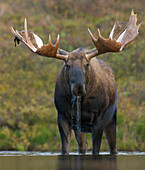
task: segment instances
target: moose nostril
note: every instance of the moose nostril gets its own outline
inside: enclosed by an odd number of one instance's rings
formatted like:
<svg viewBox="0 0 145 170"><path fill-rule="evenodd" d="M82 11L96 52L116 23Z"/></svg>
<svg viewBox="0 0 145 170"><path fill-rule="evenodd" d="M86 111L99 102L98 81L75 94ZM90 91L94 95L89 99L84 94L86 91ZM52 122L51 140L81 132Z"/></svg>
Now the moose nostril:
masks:
<svg viewBox="0 0 145 170"><path fill-rule="evenodd" d="M80 85L79 84L78 90L82 90L82 86Z"/></svg>
<svg viewBox="0 0 145 170"><path fill-rule="evenodd" d="M79 93L86 93L85 84L80 84L77 88Z"/></svg>
<svg viewBox="0 0 145 170"><path fill-rule="evenodd" d="M86 94L85 84L71 84L71 93L75 96L80 96L81 94L81 96Z"/></svg>

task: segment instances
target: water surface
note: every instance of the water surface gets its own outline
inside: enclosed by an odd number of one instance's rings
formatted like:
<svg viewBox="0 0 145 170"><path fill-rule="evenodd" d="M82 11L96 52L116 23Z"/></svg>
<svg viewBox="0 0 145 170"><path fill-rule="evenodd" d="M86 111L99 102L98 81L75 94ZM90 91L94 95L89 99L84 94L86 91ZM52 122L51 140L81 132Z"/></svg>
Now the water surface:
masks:
<svg viewBox="0 0 145 170"><path fill-rule="evenodd" d="M92 170L90 169L97 170L145 170L145 153L143 152L119 152L119 154L115 156L109 155L109 153L107 152L101 152L100 155L96 156L92 156L91 153L87 153L87 155L78 155L78 153L72 153L71 152L69 156L62 156L57 153L43 152L0 152L0 170L41 170L66 170L64 169L73 170Z"/></svg>

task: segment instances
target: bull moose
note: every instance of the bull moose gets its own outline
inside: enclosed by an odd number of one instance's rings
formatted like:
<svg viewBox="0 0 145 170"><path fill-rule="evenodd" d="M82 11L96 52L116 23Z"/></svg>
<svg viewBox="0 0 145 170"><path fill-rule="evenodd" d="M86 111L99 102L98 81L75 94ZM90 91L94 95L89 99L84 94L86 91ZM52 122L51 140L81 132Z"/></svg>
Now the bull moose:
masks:
<svg viewBox="0 0 145 170"><path fill-rule="evenodd" d="M61 137L62 145L62 154L69 154L69 148L72 128L74 130L76 139L78 143L78 149L79 153L84 154L86 153L87 147L86 133L92 133L92 154L99 154L99 153L103 131L105 132L109 147L110 153L115 154L117 153L116 144L116 132L117 98L117 93L115 85L115 80L113 71L109 65L105 62L101 60L94 58L99 55L108 52L119 52L138 35L138 32L140 25L136 26L137 18L132 9L132 12L130 18L128 22L116 22L110 34L108 39L103 38L98 28L98 36L97 40L93 35L89 29L88 30L91 38L96 48L89 50L85 48L79 48L71 52L68 52L59 48L59 35L58 35L56 44L54 46L51 41L51 37L49 34L49 43L44 46L42 40L35 34L30 30L27 29L27 23L26 18L24 24L24 31L15 31L11 26L11 30L15 38L15 43L20 41L26 46L33 52L39 55L59 59L64 61L64 65L58 76L56 81L55 92L55 105L58 112L58 125Z"/></svg>

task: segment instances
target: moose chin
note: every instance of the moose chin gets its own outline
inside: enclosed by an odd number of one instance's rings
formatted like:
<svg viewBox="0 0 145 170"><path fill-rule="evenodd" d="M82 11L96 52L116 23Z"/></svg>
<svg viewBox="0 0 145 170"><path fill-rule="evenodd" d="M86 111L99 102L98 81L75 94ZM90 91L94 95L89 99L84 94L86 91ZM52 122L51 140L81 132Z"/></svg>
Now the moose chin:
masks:
<svg viewBox="0 0 145 170"><path fill-rule="evenodd" d="M87 146L86 133L92 133L92 154L99 154L103 132L105 132L109 147L110 153L115 154L117 153L116 144L116 132L117 98L117 93L115 85L115 80L113 71L109 65L105 62L96 58L96 56L103 54L107 52L119 52L138 35L138 32L140 25L136 26L137 18L133 11L132 12L129 21L125 23L120 22L116 22L110 34L108 39L103 38L98 28L98 36L97 40L93 35L89 29L88 29L91 39L95 46L96 47L90 50L86 48L79 48L71 52L68 52L64 50L59 48L59 35L58 35L56 44L54 46L51 42L51 37L49 34L49 43L44 46L41 39L35 34L31 31L27 29L27 23L26 18L24 24L24 31L16 31L12 27L11 30L15 38L15 43L20 41L26 46L33 52L39 55L52 58L59 59L64 61L64 65L57 78L55 89L55 105L58 112L58 125L61 137L62 145L62 154L69 154L69 150L71 134L72 130L74 130L76 139L78 143L78 150L80 154L85 154L87 150ZM80 127L78 130L78 121ZM79 118L77 113L80 113Z"/></svg>

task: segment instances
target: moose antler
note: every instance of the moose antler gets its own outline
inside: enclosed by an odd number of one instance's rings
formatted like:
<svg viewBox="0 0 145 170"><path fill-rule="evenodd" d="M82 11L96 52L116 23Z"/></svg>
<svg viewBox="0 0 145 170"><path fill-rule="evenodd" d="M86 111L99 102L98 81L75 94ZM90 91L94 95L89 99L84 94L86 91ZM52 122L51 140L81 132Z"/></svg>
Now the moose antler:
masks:
<svg viewBox="0 0 145 170"><path fill-rule="evenodd" d="M52 44L51 39L51 35L49 35L49 43L47 45L43 45L43 43L41 39L35 34L30 30L28 32L27 27L27 21L25 18L24 27L24 31L22 31L18 32L17 30L15 31L12 26L11 29L11 31L13 34L15 38L15 43L20 41L26 45L31 51L39 55L42 55L48 57L55 58L63 60L67 60L67 55L63 55L57 54L57 52L59 45L59 34L57 37L57 41L55 45ZM32 42L33 40L33 44Z"/></svg>
<svg viewBox="0 0 145 170"><path fill-rule="evenodd" d="M119 52L129 43L139 34L138 30L139 30L141 24L140 23L137 27L136 24L137 20L137 16L135 15L133 9L130 17L129 22L125 23L126 22L116 22L110 34L108 39L106 39L102 37L99 29L97 30L98 32L98 39L95 38L89 29L88 30L92 40L97 50L89 54L86 54L86 56L88 59L89 60L94 57L101 54L108 52Z"/></svg>

